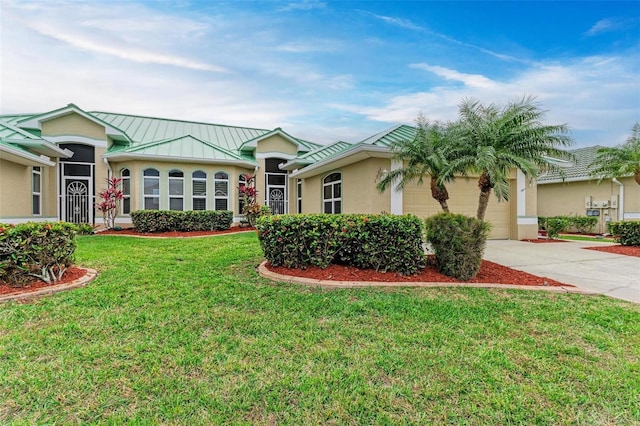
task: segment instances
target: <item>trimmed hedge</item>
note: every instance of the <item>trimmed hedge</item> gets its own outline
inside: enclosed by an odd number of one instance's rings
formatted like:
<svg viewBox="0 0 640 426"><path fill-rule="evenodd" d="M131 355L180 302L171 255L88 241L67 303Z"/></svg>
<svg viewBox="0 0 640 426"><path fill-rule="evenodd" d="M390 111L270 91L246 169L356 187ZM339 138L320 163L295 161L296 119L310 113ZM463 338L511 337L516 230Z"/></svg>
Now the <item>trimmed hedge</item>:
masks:
<svg viewBox="0 0 640 426"><path fill-rule="evenodd" d="M265 257L272 265L303 269L309 266L316 266L324 268L334 263L381 271L394 271L407 275L419 272L426 265L422 244L422 222L415 216L348 214L329 215L325 214L301 214L299 215L280 215L260 217L257 222L258 235Z"/></svg>
<svg viewBox="0 0 640 426"><path fill-rule="evenodd" d="M614 237L615 241L625 246L640 246L640 221L619 221L608 223L609 231Z"/></svg>
<svg viewBox="0 0 640 426"><path fill-rule="evenodd" d="M438 269L443 274L465 281L474 278L477 274L481 265L487 238L490 230L490 224L472 217L468 217L460 214L440 213L425 220L425 224L427 240L431 245L434 252Z"/></svg>
<svg viewBox="0 0 640 426"><path fill-rule="evenodd" d="M138 210L130 213L133 225L139 232L146 233L153 233L179 231L183 232L188 231L202 231L225 230L230 228L233 221L233 212L226 210L207 210L185 211L159 210Z"/></svg>
<svg viewBox="0 0 640 426"><path fill-rule="evenodd" d="M538 222L539 228L547 231L547 235L549 238L556 239L559 235L560 232L565 232L572 228L573 228L580 233L588 233L592 232L597 224L599 219L598 217L583 216L569 215L571 216L538 217Z"/></svg>
<svg viewBox="0 0 640 426"><path fill-rule="evenodd" d="M76 247L75 236L78 228L74 225L64 222L30 222L25 224L13 225L0 224L0 279L16 285L24 284L37 278L49 283L59 281L68 267L72 264Z"/></svg>

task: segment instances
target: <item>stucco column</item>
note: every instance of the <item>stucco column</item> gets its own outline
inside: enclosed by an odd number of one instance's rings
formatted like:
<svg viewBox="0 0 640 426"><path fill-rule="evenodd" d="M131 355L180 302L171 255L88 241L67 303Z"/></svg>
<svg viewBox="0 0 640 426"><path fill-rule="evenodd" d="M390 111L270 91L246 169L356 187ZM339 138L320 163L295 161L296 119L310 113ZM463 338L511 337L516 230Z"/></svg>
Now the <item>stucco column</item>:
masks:
<svg viewBox="0 0 640 426"><path fill-rule="evenodd" d="M391 213L394 214L403 214L403 190L396 187L397 183L397 180L392 181L390 197ZM391 167L392 171L399 169L403 166L402 160L391 160Z"/></svg>

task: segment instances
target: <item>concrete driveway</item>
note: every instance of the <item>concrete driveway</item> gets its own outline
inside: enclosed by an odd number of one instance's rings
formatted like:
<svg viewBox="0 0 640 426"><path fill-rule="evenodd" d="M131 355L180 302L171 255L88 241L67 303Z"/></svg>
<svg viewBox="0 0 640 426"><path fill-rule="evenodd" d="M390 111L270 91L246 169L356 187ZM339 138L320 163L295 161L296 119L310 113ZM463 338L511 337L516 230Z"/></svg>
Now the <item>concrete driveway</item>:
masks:
<svg viewBox="0 0 640 426"><path fill-rule="evenodd" d="M487 244L484 258L496 263L533 274L546 277L590 291L633 302L640 303L640 258L590 250L585 250L584 247L607 245L607 243L576 242L572 241L553 243L532 243L508 240L490 240Z"/></svg>

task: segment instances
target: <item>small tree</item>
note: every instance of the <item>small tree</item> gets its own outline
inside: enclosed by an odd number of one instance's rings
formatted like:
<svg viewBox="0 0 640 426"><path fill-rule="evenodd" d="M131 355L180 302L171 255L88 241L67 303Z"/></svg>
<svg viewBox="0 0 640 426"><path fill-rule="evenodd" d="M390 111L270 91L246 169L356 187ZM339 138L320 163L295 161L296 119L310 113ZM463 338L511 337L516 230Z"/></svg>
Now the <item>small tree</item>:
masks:
<svg viewBox="0 0 640 426"><path fill-rule="evenodd" d="M245 176L245 181L239 185L239 190L242 206L242 212L251 226L255 226L257 218L261 216L263 212L263 208L257 201L258 192L255 187L255 176L251 176L247 174Z"/></svg>
<svg viewBox="0 0 640 426"><path fill-rule="evenodd" d="M449 212L448 202L449 196L445 183L450 182L454 179L454 171L444 172L449 163L449 159L448 138L453 125L449 123L430 122L424 115L420 115L416 120L416 136L411 140L403 140L395 142L390 147L395 160L403 161L403 167L391 171L378 183L377 188L380 192L385 191L390 186L395 185L396 189L401 189L410 182L415 180L419 185L423 183L425 176L429 175L431 195L440 205L444 212Z"/></svg>
<svg viewBox="0 0 640 426"><path fill-rule="evenodd" d="M98 195L101 199L101 201L95 204L97 209L102 212L104 224L108 229L114 228L118 210L120 205L120 201L125 197L120 187L122 182L122 178L111 177L106 179L107 184L107 188L99 192Z"/></svg>
<svg viewBox="0 0 640 426"><path fill-rule="evenodd" d="M590 175L598 178L600 183L604 178L613 178L622 177L630 175L634 177L635 182L640 185L640 123L636 122L632 129L631 135L623 145L616 147L607 147L598 149L595 159L590 165Z"/></svg>

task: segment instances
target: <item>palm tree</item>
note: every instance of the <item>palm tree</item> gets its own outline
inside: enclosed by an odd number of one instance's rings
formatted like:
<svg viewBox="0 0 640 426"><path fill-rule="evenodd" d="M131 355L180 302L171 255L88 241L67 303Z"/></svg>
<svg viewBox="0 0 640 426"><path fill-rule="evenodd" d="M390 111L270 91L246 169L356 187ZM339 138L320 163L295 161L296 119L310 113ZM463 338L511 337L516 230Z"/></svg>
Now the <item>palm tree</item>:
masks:
<svg viewBox="0 0 640 426"><path fill-rule="evenodd" d="M393 159L403 161L403 166L387 173L377 185L378 190L382 192L392 185L401 190L407 183L416 180L418 184L422 184L426 175L430 175L430 185L431 195L440 205L444 212L450 212L447 202L449 196L445 183L454 179L452 174L444 175L443 171L447 168L449 159L447 155L448 135L452 125L429 121L426 117L420 114L416 121L416 136L411 140L404 140L393 143L390 147L394 154Z"/></svg>
<svg viewBox="0 0 640 426"><path fill-rule="evenodd" d="M607 147L598 149L596 156L590 166L590 175L599 178L599 182L606 178L614 178L633 175L636 183L640 184L640 123L636 122L632 129L631 136L627 139L625 143L617 147Z"/></svg>
<svg viewBox="0 0 640 426"><path fill-rule="evenodd" d="M478 185L480 190L477 213L477 219L484 220L492 190L500 201L509 199L509 173L515 168L519 169L529 178L534 179L541 171L558 168L547 161L549 157L565 158L571 155L561 148L573 144L568 134L568 127L564 125L546 125L541 122L545 112L538 108L532 97L524 97L518 101L513 101L501 108L493 104L485 106L475 99L465 99L459 107L459 135L451 153L455 159L451 161L445 175L454 171L462 171L463 176L472 173L479 174Z"/></svg>

